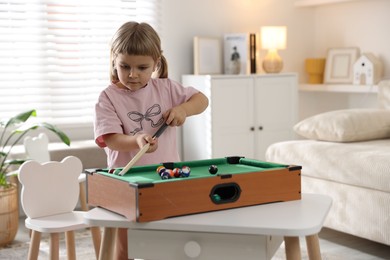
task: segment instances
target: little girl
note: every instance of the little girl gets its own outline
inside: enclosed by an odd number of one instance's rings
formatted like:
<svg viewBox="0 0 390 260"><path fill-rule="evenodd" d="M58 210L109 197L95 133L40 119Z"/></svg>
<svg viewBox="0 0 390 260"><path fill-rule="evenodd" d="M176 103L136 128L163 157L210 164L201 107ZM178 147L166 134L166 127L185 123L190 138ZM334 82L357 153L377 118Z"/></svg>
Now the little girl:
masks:
<svg viewBox="0 0 390 260"><path fill-rule="evenodd" d="M110 65L110 72L111 84L101 92L95 108L95 122L94 126L95 142L106 151L108 168L124 167L146 143L150 144L149 151L138 160L137 165L154 164L165 162L174 162L180 160L176 141L176 126L181 126L185 121L186 117L198 114L204 111L208 105L208 98L197 90L191 87L184 87L180 84L168 78L168 71L166 59L162 54L160 38L154 29L146 23L128 22L120 27L112 39ZM116 259L127 259L127 229L119 229L116 244ZM153 135L163 123L170 125L158 139L152 139ZM159 78L151 77L155 72Z"/></svg>

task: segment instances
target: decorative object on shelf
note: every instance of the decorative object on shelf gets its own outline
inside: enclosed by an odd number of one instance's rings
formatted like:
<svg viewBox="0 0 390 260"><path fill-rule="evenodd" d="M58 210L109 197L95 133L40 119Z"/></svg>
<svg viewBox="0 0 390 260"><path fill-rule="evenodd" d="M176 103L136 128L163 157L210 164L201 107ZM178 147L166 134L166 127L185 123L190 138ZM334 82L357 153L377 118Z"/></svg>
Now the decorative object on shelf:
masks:
<svg viewBox="0 0 390 260"><path fill-rule="evenodd" d="M252 74L256 74L257 72L258 53L257 48L258 50L259 41L260 37L258 34L252 33L250 35L250 47L249 45L250 51L250 58L249 56L250 64L250 73Z"/></svg>
<svg viewBox="0 0 390 260"><path fill-rule="evenodd" d="M328 50L326 61L325 70L324 83L353 83L353 65L357 59L360 51L359 48L352 47L350 48L332 48Z"/></svg>
<svg viewBox="0 0 390 260"><path fill-rule="evenodd" d="M286 40L287 28L284 26L262 26L261 29L261 37L262 49L267 49L268 52L263 61L263 68L266 73L278 73L282 70L283 66L283 62L282 58L278 55L278 49L286 49Z"/></svg>
<svg viewBox="0 0 390 260"><path fill-rule="evenodd" d="M214 37L200 37L196 36L193 41L194 47L194 74L198 75L209 74L222 74L222 54L220 38Z"/></svg>
<svg viewBox="0 0 390 260"><path fill-rule="evenodd" d="M257 54L256 50L257 42L258 38L256 34L250 33L231 33L224 35L224 70L225 74L247 74L256 73Z"/></svg>
<svg viewBox="0 0 390 260"><path fill-rule="evenodd" d="M373 85L379 82L383 75L383 67L381 62L374 54L370 53L363 53L356 61L353 66L353 84L357 85L361 84L366 85Z"/></svg>
<svg viewBox="0 0 390 260"><path fill-rule="evenodd" d="M309 84L322 84L323 82L324 73L325 67L325 58L309 58L305 60L305 69L309 76L308 81Z"/></svg>

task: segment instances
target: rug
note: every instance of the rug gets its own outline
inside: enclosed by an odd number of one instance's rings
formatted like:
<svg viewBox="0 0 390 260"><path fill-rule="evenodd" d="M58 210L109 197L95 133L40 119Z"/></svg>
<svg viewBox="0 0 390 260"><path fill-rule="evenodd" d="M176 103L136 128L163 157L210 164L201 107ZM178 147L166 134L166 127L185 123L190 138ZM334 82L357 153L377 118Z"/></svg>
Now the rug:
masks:
<svg viewBox="0 0 390 260"><path fill-rule="evenodd" d="M93 245L90 231L88 230L75 231L76 251L77 259L88 260L94 260L96 259ZM18 260L27 259L29 246L30 242L22 242L15 240L11 245L1 248L0 249L0 259L14 260ZM38 260L49 260L49 237L42 235ZM66 254L66 249L65 245L64 234L61 234L60 239L60 260L64 260L67 259Z"/></svg>

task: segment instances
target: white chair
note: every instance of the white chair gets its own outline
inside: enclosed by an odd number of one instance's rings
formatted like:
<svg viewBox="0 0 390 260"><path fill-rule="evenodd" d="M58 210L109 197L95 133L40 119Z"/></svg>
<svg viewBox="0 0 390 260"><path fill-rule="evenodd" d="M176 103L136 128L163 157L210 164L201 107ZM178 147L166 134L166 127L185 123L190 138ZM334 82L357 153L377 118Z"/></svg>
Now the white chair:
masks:
<svg viewBox="0 0 390 260"><path fill-rule="evenodd" d="M48 137L45 133L40 133L37 137L33 137L27 136L24 140L24 145L26 153L28 158L36 161L42 163L51 161L49 149L48 150L49 141ZM84 211L90 210L87 205L85 185L86 177L85 173L80 173L78 179L80 188L80 192L79 199L81 209Z"/></svg>
<svg viewBox="0 0 390 260"><path fill-rule="evenodd" d="M89 227L83 220L85 211L73 211L77 204L79 193L78 177L82 169L82 162L76 157L72 156L68 156L60 162L48 162L41 164L34 160L27 161L21 165L18 176L19 180L22 185L21 202L23 209L27 216L25 222L25 226L32 230L31 242L28 255L28 259L38 259L40 241L41 237L41 233L50 233L50 259L59 259L59 234L65 232L68 259L76 259L74 233L73 231ZM97 258L100 246L100 241L93 240L95 248L95 253ZM99 228L95 227L91 227L91 229L100 233Z"/></svg>

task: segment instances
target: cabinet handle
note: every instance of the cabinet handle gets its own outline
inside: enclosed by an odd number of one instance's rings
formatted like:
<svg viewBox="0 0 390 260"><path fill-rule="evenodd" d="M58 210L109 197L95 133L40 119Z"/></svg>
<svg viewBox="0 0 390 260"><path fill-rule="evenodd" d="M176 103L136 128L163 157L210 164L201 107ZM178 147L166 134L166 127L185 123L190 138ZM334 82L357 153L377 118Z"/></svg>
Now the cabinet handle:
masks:
<svg viewBox="0 0 390 260"><path fill-rule="evenodd" d="M250 131L255 131L255 127L252 126L250 129Z"/></svg>
<svg viewBox="0 0 390 260"><path fill-rule="evenodd" d="M263 127L261 126L260 125L258 129L261 131L263 130Z"/></svg>

